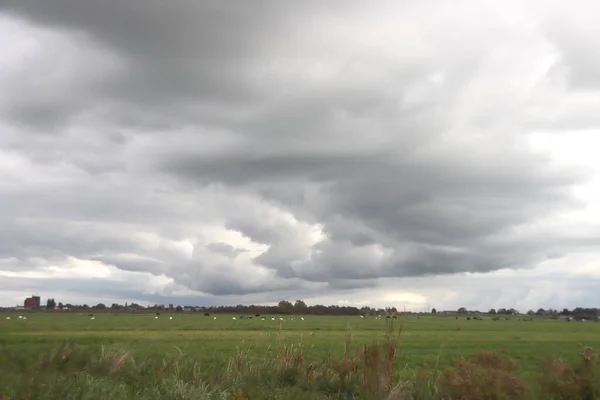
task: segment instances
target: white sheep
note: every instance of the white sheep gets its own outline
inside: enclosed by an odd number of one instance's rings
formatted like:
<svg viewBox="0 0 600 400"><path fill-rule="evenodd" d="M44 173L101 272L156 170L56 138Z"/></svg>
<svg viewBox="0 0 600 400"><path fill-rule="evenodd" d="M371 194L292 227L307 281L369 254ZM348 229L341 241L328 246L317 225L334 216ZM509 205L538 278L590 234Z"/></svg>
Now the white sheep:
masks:
<svg viewBox="0 0 600 400"><path fill-rule="evenodd" d="M236 320L236 317L232 317L233 320Z"/></svg>
<svg viewBox="0 0 600 400"><path fill-rule="evenodd" d="M171 320L174 318L171 316L168 318Z"/></svg>
<svg viewBox="0 0 600 400"><path fill-rule="evenodd" d="M301 320L304 321L304 317L301 317Z"/></svg>
<svg viewBox="0 0 600 400"><path fill-rule="evenodd" d="M215 317L217 316L213 317L214 320L218 319Z"/></svg>

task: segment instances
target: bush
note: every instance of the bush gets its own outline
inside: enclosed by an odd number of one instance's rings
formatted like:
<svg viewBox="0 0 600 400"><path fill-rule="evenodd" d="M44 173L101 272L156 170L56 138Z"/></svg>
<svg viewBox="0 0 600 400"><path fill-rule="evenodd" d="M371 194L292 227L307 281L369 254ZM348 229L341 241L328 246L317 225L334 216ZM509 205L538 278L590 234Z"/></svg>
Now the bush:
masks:
<svg viewBox="0 0 600 400"><path fill-rule="evenodd" d="M600 371L597 353L590 347L586 347L581 353L580 364L572 365L562 360L555 358L548 360L543 360L542 365L542 369L539 380L540 384L540 398L544 398L550 400L594 400L600 398Z"/></svg>
<svg viewBox="0 0 600 400"><path fill-rule="evenodd" d="M437 385L442 398L457 400L514 400L527 399L528 391L525 381L517 373L519 366L515 360L501 353L497 354L483 351L479 351L473 358L460 360L452 367L443 372Z"/></svg>

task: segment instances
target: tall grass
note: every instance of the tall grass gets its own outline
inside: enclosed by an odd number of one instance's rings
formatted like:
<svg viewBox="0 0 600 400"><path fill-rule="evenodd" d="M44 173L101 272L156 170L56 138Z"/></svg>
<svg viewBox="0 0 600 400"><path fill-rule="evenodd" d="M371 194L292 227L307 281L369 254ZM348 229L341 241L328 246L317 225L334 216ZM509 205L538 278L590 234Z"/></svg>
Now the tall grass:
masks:
<svg viewBox="0 0 600 400"><path fill-rule="evenodd" d="M519 363L502 353L479 352L475 356L461 359L447 369L419 369L412 371L400 364L401 328L395 329L391 323L380 340L355 345L350 328L341 353L330 352L326 357L316 361L310 354L312 347L305 335L296 343L289 343L280 335L273 345L265 347L240 345L224 366L206 365L196 360L193 354L185 354L178 348L160 358L135 358L127 349L115 347L87 347L68 342L41 355L35 362L15 364L16 354L0 349L0 400L127 399L201 399L322 399L435 400L558 399L600 399L600 370L596 353L592 348L582 348L579 364L570 364L560 359L542 360L536 385L527 384L519 373Z"/></svg>

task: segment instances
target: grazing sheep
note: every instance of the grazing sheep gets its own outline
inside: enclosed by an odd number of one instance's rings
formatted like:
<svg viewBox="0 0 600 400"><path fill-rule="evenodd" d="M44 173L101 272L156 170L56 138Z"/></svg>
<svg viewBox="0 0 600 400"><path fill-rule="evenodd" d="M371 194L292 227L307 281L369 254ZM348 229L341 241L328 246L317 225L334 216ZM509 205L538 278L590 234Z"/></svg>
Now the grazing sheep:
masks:
<svg viewBox="0 0 600 400"><path fill-rule="evenodd" d="M171 316L168 318L171 320L174 318Z"/></svg>
<svg viewBox="0 0 600 400"><path fill-rule="evenodd" d="M271 321L275 321L275 318L274 317L270 318L273 320Z"/></svg>
<svg viewBox="0 0 600 400"><path fill-rule="evenodd" d="M159 316L157 315L156 314L155 319L159 319Z"/></svg>
<svg viewBox="0 0 600 400"><path fill-rule="evenodd" d="M11 318L12 317L8 316L7 315L6 320L10 320Z"/></svg>
<svg viewBox="0 0 600 400"><path fill-rule="evenodd" d="M304 321L304 317L301 317L301 320Z"/></svg>
<svg viewBox="0 0 600 400"><path fill-rule="evenodd" d="M236 320L236 317L232 317L233 320Z"/></svg>
<svg viewBox="0 0 600 400"><path fill-rule="evenodd" d="M28 318L26 317L21 318L24 320L25 320Z"/></svg>
<svg viewBox="0 0 600 400"><path fill-rule="evenodd" d="M215 320L218 318L215 316L212 318Z"/></svg>
<svg viewBox="0 0 600 400"><path fill-rule="evenodd" d="M94 320L95 318L93 315L91 318L90 316L90 320Z"/></svg>

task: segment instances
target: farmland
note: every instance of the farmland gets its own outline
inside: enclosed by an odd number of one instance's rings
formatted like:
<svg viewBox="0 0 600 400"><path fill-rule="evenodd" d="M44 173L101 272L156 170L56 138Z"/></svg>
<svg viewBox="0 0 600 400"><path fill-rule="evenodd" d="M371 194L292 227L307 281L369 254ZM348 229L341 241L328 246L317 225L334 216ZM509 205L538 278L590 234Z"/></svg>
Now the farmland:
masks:
<svg viewBox="0 0 600 400"><path fill-rule="evenodd" d="M239 315L204 316L200 314L162 314L157 320L153 314L97 314L93 320L87 314L41 313L22 314L28 319L19 319L16 313L0 314L0 389L0 398L28 398L21 391L31 386L32 365L38 372L44 366L52 366L53 380L70 376L72 380L81 379L82 375L67 375L80 370L92 370L89 364L99 365L101 357L109 352L122 355L124 372L129 368L139 368L135 379L107 371L98 390L107 390L113 398L166 398L164 393L145 391L140 376L146 373L156 378L156 368L173 362L179 367L178 382L204 382L202 395L206 398L303 398L358 398L353 391L332 393L331 389L311 389L296 383L269 382L267 389L248 383L247 374L269 357L276 358L285 353L307 366L333 360L341 360L360 351L366 352L362 346L390 341L389 320L372 318L304 316L286 317L241 319ZM417 370L441 371L465 357L473 356L480 350L496 353L503 351L520 365L517 373L528 382L536 382L542 358L555 356L574 363L578 362L582 347L600 348L600 322L569 322L542 318L526 321L516 319L493 321L487 317L480 321L428 315L419 318L406 316L393 321L395 332L402 327L393 361L394 381L411 380ZM71 371L57 359L77 359ZM171 398L203 398L197 393L188 397L184 392ZM44 391L47 399L58 398L50 388ZM100 379L97 372L88 374L87 379ZM239 374L238 379L225 379L232 374ZM248 386L257 392L253 395L247 394ZM274 397L265 395L274 391L279 394ZM148 387L157 384L148 378ZM98 392L87 398L98 398ZM95 387L87 382L85 388ZM76 398L86 398L84 393Z"/></svg>

